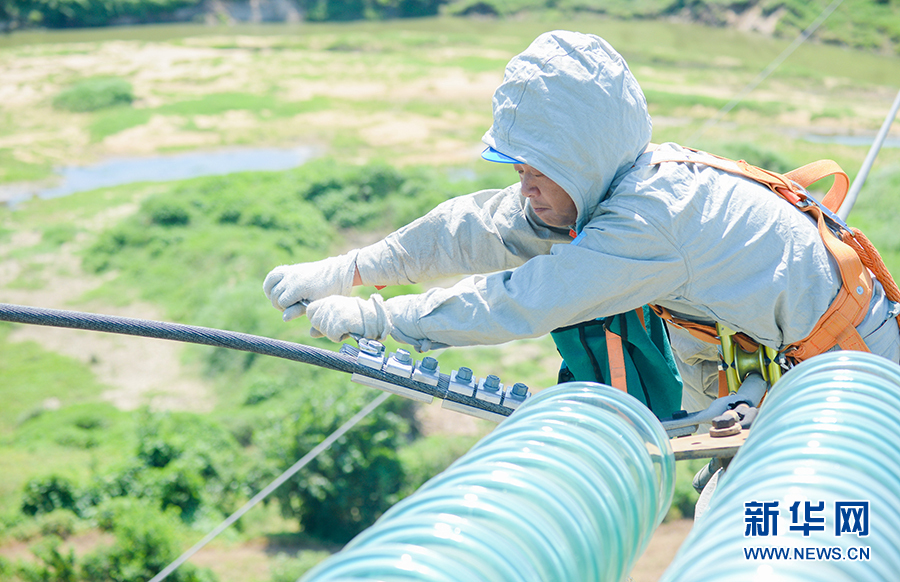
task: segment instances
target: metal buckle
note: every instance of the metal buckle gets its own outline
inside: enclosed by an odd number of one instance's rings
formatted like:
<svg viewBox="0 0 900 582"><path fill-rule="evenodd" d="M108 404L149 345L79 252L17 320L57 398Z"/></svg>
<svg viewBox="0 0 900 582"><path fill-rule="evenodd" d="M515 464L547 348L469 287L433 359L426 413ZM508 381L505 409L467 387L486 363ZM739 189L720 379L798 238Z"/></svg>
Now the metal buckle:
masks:
<svg viewBox="0 0 900 582"><path fill-rule="evenodd" d="M796 206L799 208L806 208L814 204L823 214L838 230L832 229L835 234L839 235L841 231L846 231L852 235L852 232L846 222L812 196L810 195L808 191L799 184L793 181L791 181L803 195L803 199Z"/></svg>

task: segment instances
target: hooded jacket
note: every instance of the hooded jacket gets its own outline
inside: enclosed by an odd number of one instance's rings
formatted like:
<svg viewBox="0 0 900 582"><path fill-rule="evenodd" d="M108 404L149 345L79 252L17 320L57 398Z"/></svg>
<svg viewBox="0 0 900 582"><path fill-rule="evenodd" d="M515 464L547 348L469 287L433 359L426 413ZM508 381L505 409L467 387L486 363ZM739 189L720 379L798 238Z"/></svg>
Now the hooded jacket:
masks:
<svg viewBox="0 0 900 582"><path fill-rule="evenodd" d="M656 160L685 152L677 144L664 144L647 153L652 126L644 95L622 57L600 37L557 30L540 36L522 53L511 60L493 99L493 124L482 140L489 146L537 169L564 189L577 205L576 240L564 230L545 225L534 213L519 184L452 199L382 241L361 250L356 262L364 284L407 284L453 275L470 275L451 287L387 300L394 325L393 336L422 350L449 345L497 344L519 338L541 336L559 327L625 312L647 304L658 304L680 317L703 323L719 322L777 349L806 337L837 294L841 283L839 271L810 219L757 183L704 165ZM900 337L890 315L900 307L888 301L876 281L869 315L858 328L872 351L900 361ZM674 341L682 359L688 359L703 346Z"/></svg>

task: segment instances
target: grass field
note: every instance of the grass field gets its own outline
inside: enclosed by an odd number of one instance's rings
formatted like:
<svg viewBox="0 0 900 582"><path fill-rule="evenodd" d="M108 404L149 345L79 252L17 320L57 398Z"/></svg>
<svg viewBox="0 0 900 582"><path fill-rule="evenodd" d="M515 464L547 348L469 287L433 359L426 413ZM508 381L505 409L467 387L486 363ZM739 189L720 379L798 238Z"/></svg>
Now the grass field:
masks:
<svg viewBox="0 0 900 582"><path fill-rule="evenodd" d="M478 160L481 136L491 123L490 99L507 61L544 30L566 28L601 34L622 52L645 90L654 119L654 141L677 141L782 171L822 157L835 159L854 177L868 148L802 139L806 136L873 137L891 105L900 73L897 59L829 46L805 44L717 124L698 135L698 130L788 46L789 42L736 31L662 22L628 22L586 17L576 21L426 19L377 23L224 27L168 26L11 34L0 41L0 190L26 181L52 184L54 167L95 163L106 158L247 146L316 146L333 166L378 162L436 178L440 196L465 193L474 184L507 185L514 177ZM289 172L114 187L52 200L31 200L12 210L0 207L0 301L171 320L307 342L305 323L285 327L259 291L263 275L278 262L317 258L375 240L416 208L406 199L371 208L373 219L343 229L316 222L303 227L303 243L270 229L253 231L228 224L177 231L140 222L160 200L243 197L273 204L306 173ZM134 338L0 323L0 557L31 560L30 546L60 527L59 520L23 519L19 513L23 485L51 469L84 483L133 457L144 410L184 414L222 424L237 439L291 407L299 387L309 390L347 380L300 370L295 366ZM224 580L286 580L333 548L308 537L270 506L248 515L243 531L232 531L197 559ZM559 360L550 341L545 338L490 348L447 350L440 355L442 368L468 367L538 387L553 385ZM900 272L900 238L894 225L900 185L900 148L883 149L853 216L884 254L894 274ZM429 441L404 454L430 459L464 452L491 425L441 411L437 405L419 408L418 418ZM115 78L118 98L87 111L57 98L86 80L107 83ZM137 254L108 254L110 265L97 267L97 245L136 231L155 241ZM97 529L81 525L66 538L82 554L106 540ZM275 207L275 216L300 224L322 210ZM176 530L188 545L214 525L210 518ZM664 562L643 568L634 582L654 580ZM241 449L247 466L258 452L250 446Z"/></svg>

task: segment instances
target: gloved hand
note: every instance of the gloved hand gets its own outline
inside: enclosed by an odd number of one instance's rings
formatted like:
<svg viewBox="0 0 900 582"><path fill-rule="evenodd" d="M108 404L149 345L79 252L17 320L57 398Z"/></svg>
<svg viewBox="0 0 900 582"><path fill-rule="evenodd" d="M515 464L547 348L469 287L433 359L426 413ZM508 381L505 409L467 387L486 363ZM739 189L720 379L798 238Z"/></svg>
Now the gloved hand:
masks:
<svg viewBox="0 0 900 582"><path fill-rule="evenodd" d="M270 272L263 283L264 291L274 307L284 312L283 319L287 321L303 315L306 311L306 307L310 302L333 295L349 295L352 289L358 251L354 250L347 254L315 262L278 266Z"/></svg>
<svg viewBox="0 0 900 582"><path fill-rule="evenodd" d="M335 342L340 342L352 335L381 341L388 337L393 329L392 318L381 295L373 294L368 300L355 297L332 296L312 302L306 310L312 327L310 334L314 337L326 337Z"/></svg>

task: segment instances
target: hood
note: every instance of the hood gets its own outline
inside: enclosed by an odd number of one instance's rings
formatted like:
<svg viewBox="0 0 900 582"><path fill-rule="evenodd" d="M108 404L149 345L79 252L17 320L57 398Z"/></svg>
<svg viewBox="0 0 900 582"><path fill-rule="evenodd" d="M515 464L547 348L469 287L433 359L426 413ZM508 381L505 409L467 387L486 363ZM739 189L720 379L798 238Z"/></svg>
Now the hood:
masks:
<svg viewBox="0 0 900 582"><path fill-rule="evenodd" d="M556 31L542 34L522 53L512 59L505 69L504 80L493 96L493 125L482 139L487 145L540 171L562 187L572 198L578 210L576 231L580 232L598 204L606 197L609 187L616 175L628 169L649 144L651 133L651 122L643 92L624 60L607 42L597 36L565 31Z"/></svg>

